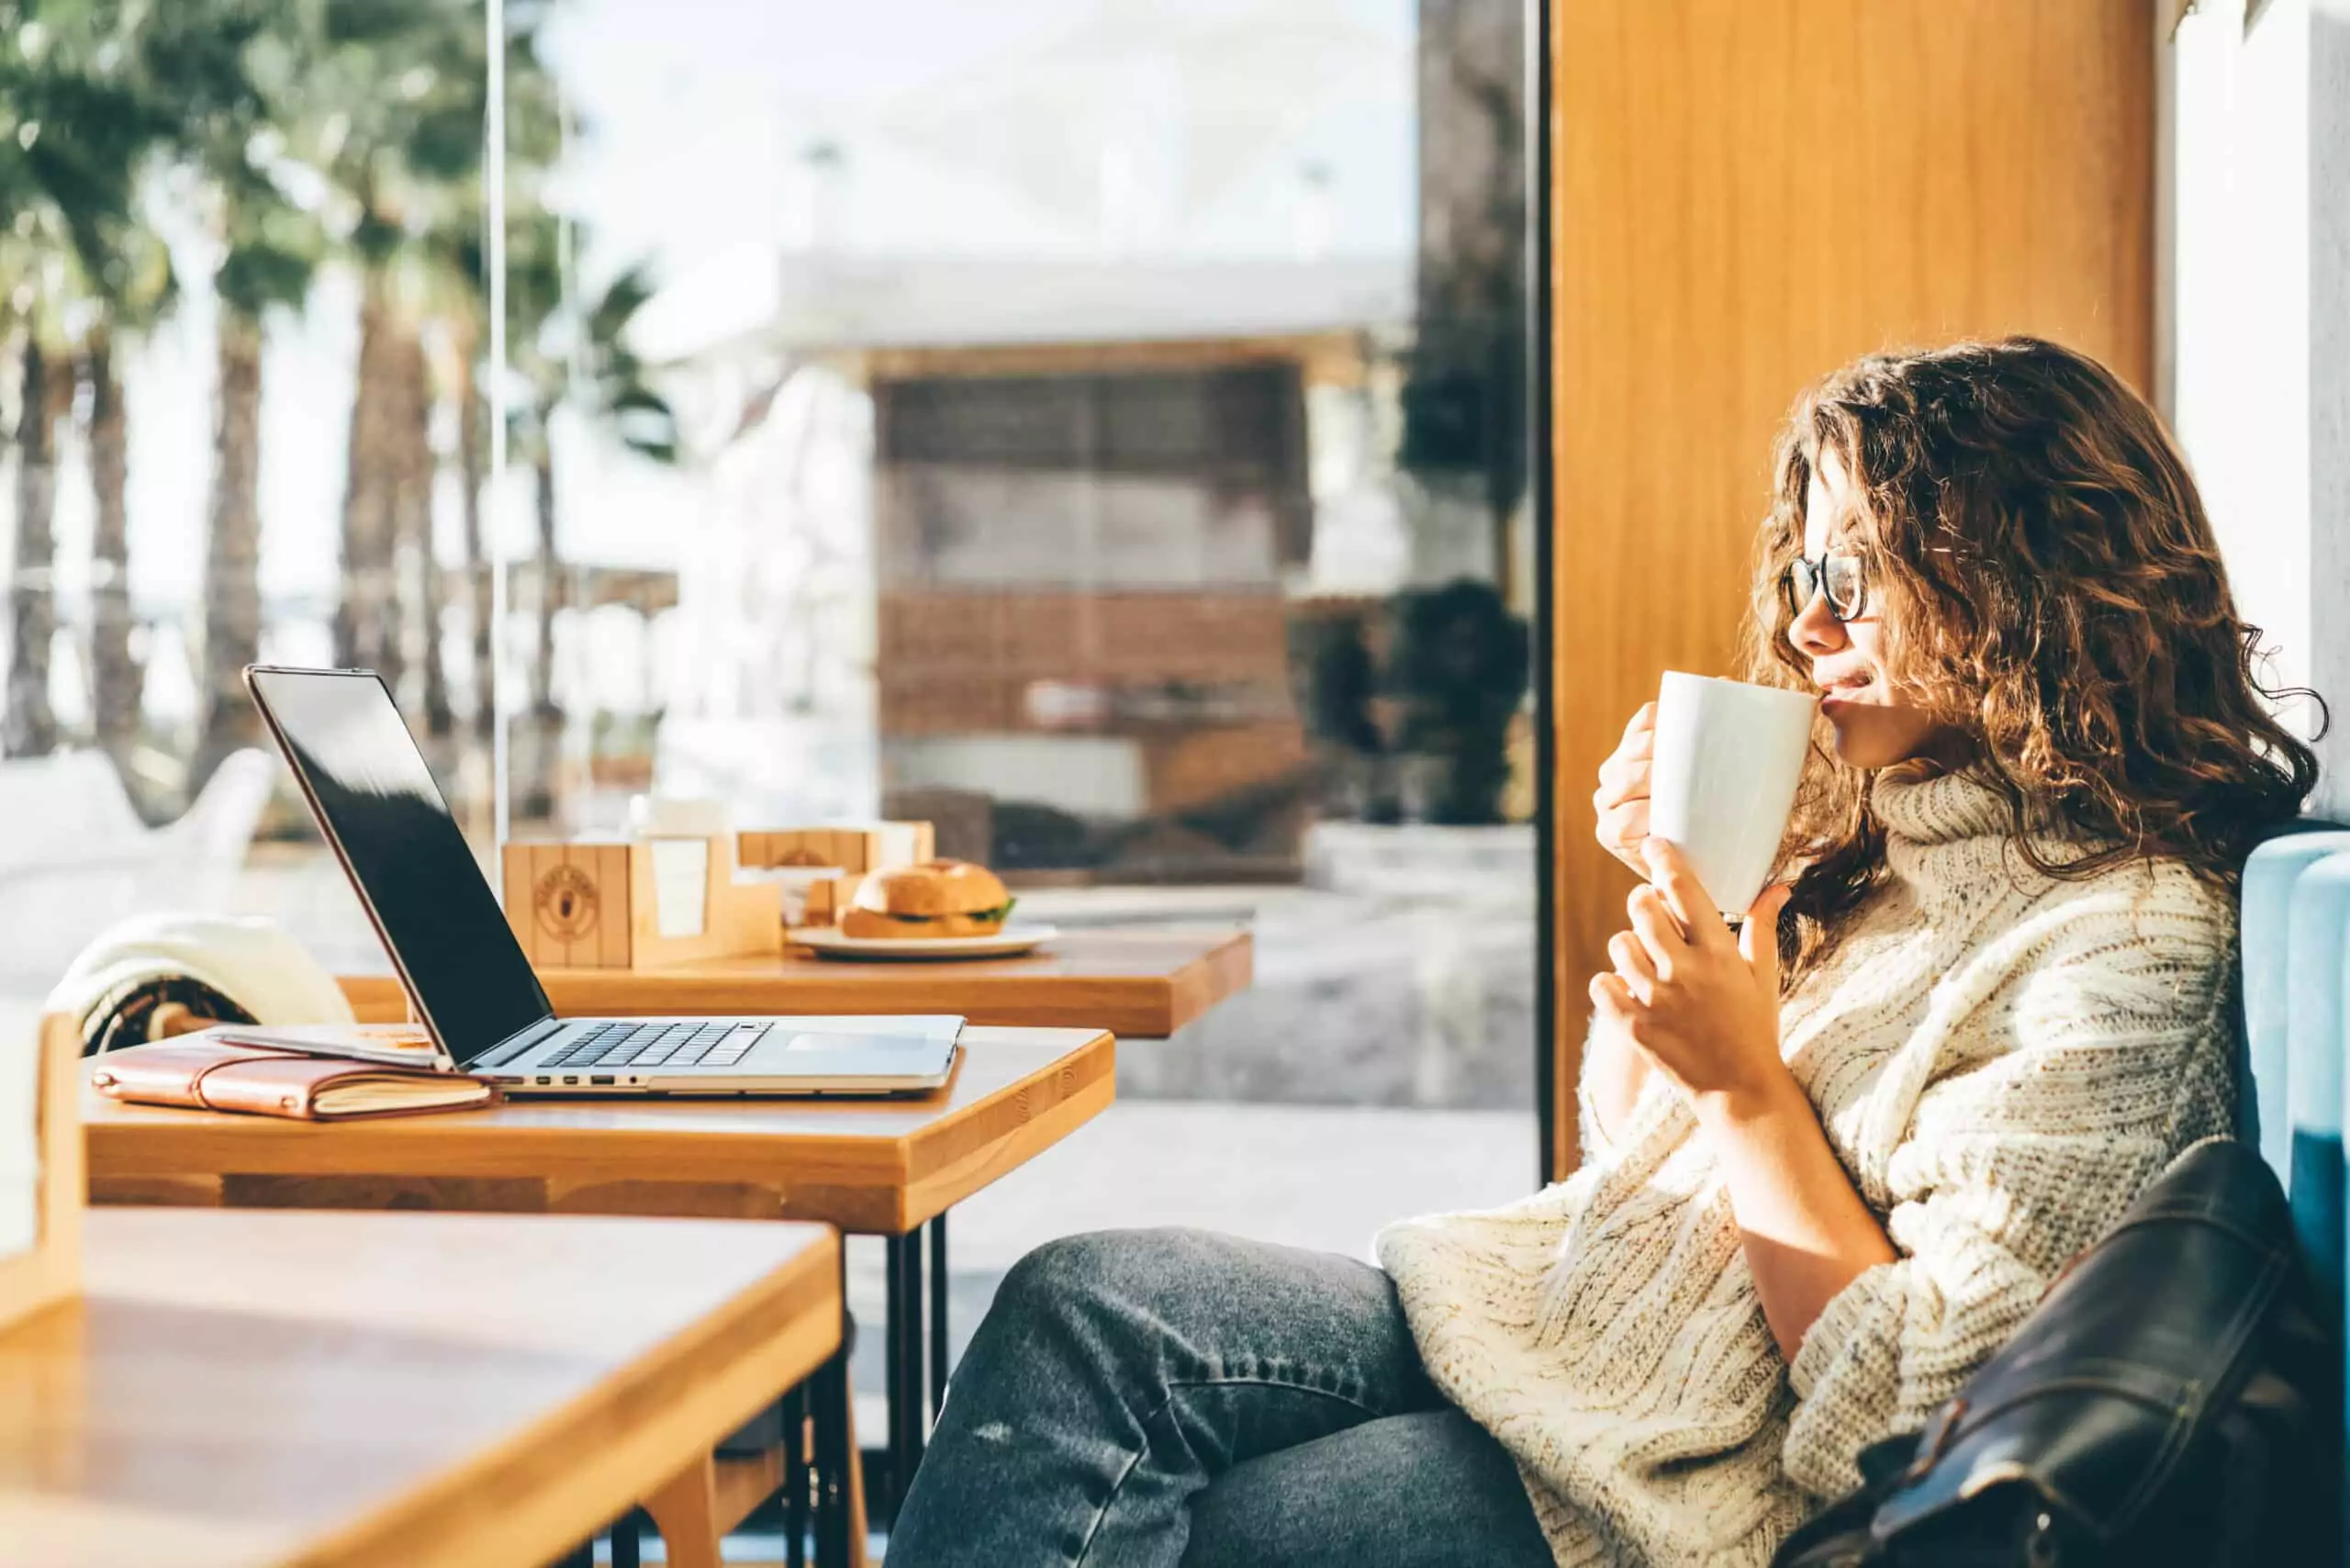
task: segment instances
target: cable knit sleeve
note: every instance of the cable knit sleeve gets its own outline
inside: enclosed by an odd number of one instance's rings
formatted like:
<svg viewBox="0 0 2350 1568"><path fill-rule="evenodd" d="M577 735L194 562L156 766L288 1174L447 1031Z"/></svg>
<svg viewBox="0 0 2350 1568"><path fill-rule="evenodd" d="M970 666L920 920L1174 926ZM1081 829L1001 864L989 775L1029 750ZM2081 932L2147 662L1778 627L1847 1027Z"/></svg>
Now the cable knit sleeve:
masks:
<svg viewBox="0 0 2350 1568"><path fill-rule="evenodd" d="M1595 1022L1587 1031L1579 1058L1580 1064L1577 1091L1579 1147L1584 1165L1611 1164L1619 1151L1606 1136L1593 1101L1592 1065L1595 1058L1594 1038L1597 1025Z"/></svg>
<svg viewBox="0 0 2350 1568"><path fill-rule="evenodd" d="M1936 986L1927 1024L1882 1069L1897 1092L1873 1097L1873 1123L1860 1136L1890 1148L1881 1192L1863 1183L1900 1257L1861 1274L1830 1302L1805 1338L1789 1373L1797 1401L1783 1450L1785 1474L1814 1495L1834 1495L1859 1483L1854 1456L1874 1440L1918 1428L2020 1323L2069 1258L2096 1240L2176 1152L2229 1126L2232 926L2223 897L2165 865L2124 894L2108 881L2028 923Z"/></svg>

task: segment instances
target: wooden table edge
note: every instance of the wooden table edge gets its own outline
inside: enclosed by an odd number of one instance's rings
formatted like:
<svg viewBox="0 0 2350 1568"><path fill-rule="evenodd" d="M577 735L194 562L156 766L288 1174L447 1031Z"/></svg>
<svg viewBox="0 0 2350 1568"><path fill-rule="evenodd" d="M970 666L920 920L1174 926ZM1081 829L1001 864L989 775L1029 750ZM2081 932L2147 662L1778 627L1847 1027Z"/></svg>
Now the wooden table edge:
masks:
<svg viewBox="0 0 2350 1568"><path fill-rule="evenodd" d="M1254 933L1244 927L1232 932L1200 958L1170 979L1169 1035L1203 1016L1220 1002L1248 990L1254 983Z"/></svg>
<svg viewBox="0 0 2350 1568"><path fill-rule="evenodd" d="M897 1235L907 1235L1065 1139L1115 1103L1114 1069L1107 1069L1078 1084L1024 1125L1034 1131L1016 1159L1011 1159L1013 1138L991 1139L958 1161L947 1161L925 1174L913 1177L901 1189Z"/></svg>
<svg viewBox="0 0 2350 1568"><path fill-rule="evenodd" d="M840 1238L827 1227L806 1226L816 1234L799 1253L621 1372L514 1431L486 1451L314 1541L288 1563L308 1568L407 1568L426 1561L440 1568L499 1568L554 1560L632 1507L821 1366L841 1345ZM499 1505L486 1529L469 1500L495 1495Z"/></svg>

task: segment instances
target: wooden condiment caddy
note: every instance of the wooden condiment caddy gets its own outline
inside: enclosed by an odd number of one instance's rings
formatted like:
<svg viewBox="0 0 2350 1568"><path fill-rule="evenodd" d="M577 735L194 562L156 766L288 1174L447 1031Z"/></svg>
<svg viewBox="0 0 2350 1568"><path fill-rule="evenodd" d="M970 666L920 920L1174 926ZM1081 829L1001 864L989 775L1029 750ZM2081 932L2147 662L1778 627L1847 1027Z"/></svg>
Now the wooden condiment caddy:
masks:
<svg viewBox="0 0 2350 1568"><path fill-rule="evenodd" d="M781 890L769 883L737 881L734 839L731 834L686 838L663 836L621 841L509 842L504 848L504 904L508 921L534 968L658 969L722 957L778 953L782 946ZM678 920L687 912L672 907L670 928L665 932L659 880L663 859L677 856L684 846L699 846L701 906L698 923Z"/></svg>
<svg viewBox="0 0 2350 1568"><path fill-rule="evenodd" d="M852 877L934 858L934 824L923 820L851 826L785 828L744 831L736 836L741 865L755 868L832 868Z"/></svg>
<svg viewBox="0 0 2350 1568"><path fill-rule="evenodd" d="M53 1014L43 1021L39 1047L36 1141L39 1159L37 1233L33 1249L0 1259L0 1328L4 1328L48 1306L79 1294L82 1276L81 1225L86 1193L83 1138L78 1112L82 1061L80 1033L72 1018Z"/></svg>

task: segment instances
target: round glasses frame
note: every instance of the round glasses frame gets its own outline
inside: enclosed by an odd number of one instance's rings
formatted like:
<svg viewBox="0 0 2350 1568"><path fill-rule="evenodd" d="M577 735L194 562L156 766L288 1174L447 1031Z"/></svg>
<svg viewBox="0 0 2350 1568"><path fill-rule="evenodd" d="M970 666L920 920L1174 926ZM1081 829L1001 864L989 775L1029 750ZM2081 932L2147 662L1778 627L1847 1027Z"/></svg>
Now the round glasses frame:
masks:
<svg viewBox="0 0 2350 1568"><path fill-rule="evenodd" d="M1852 622L1865 611L1867 600L1866 577L1862 556L1847 554L1824 554L1817 557L1797 556L1789 562L1782 576L1782 588L1790 614L1800 616L1817 594L1825 598L1831 617L1841 623Z"/></svg>

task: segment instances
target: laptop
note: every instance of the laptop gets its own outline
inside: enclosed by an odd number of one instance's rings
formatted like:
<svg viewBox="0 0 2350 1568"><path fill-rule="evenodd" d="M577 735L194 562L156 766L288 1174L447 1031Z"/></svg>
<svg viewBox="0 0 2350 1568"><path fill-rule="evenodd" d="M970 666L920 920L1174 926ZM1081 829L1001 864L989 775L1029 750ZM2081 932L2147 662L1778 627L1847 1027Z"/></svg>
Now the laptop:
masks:
<svg viewBox="0 0 2350 1568"><path fill-rule="evenodd" d="M957 1059L963 1020L957 1016L557 1018L387 689L375 672L252 666L245 683L389 954L443 1067L491 1079L510 1095L750 1096L877 1095L930 1091L948 1081Z"/></svg>

